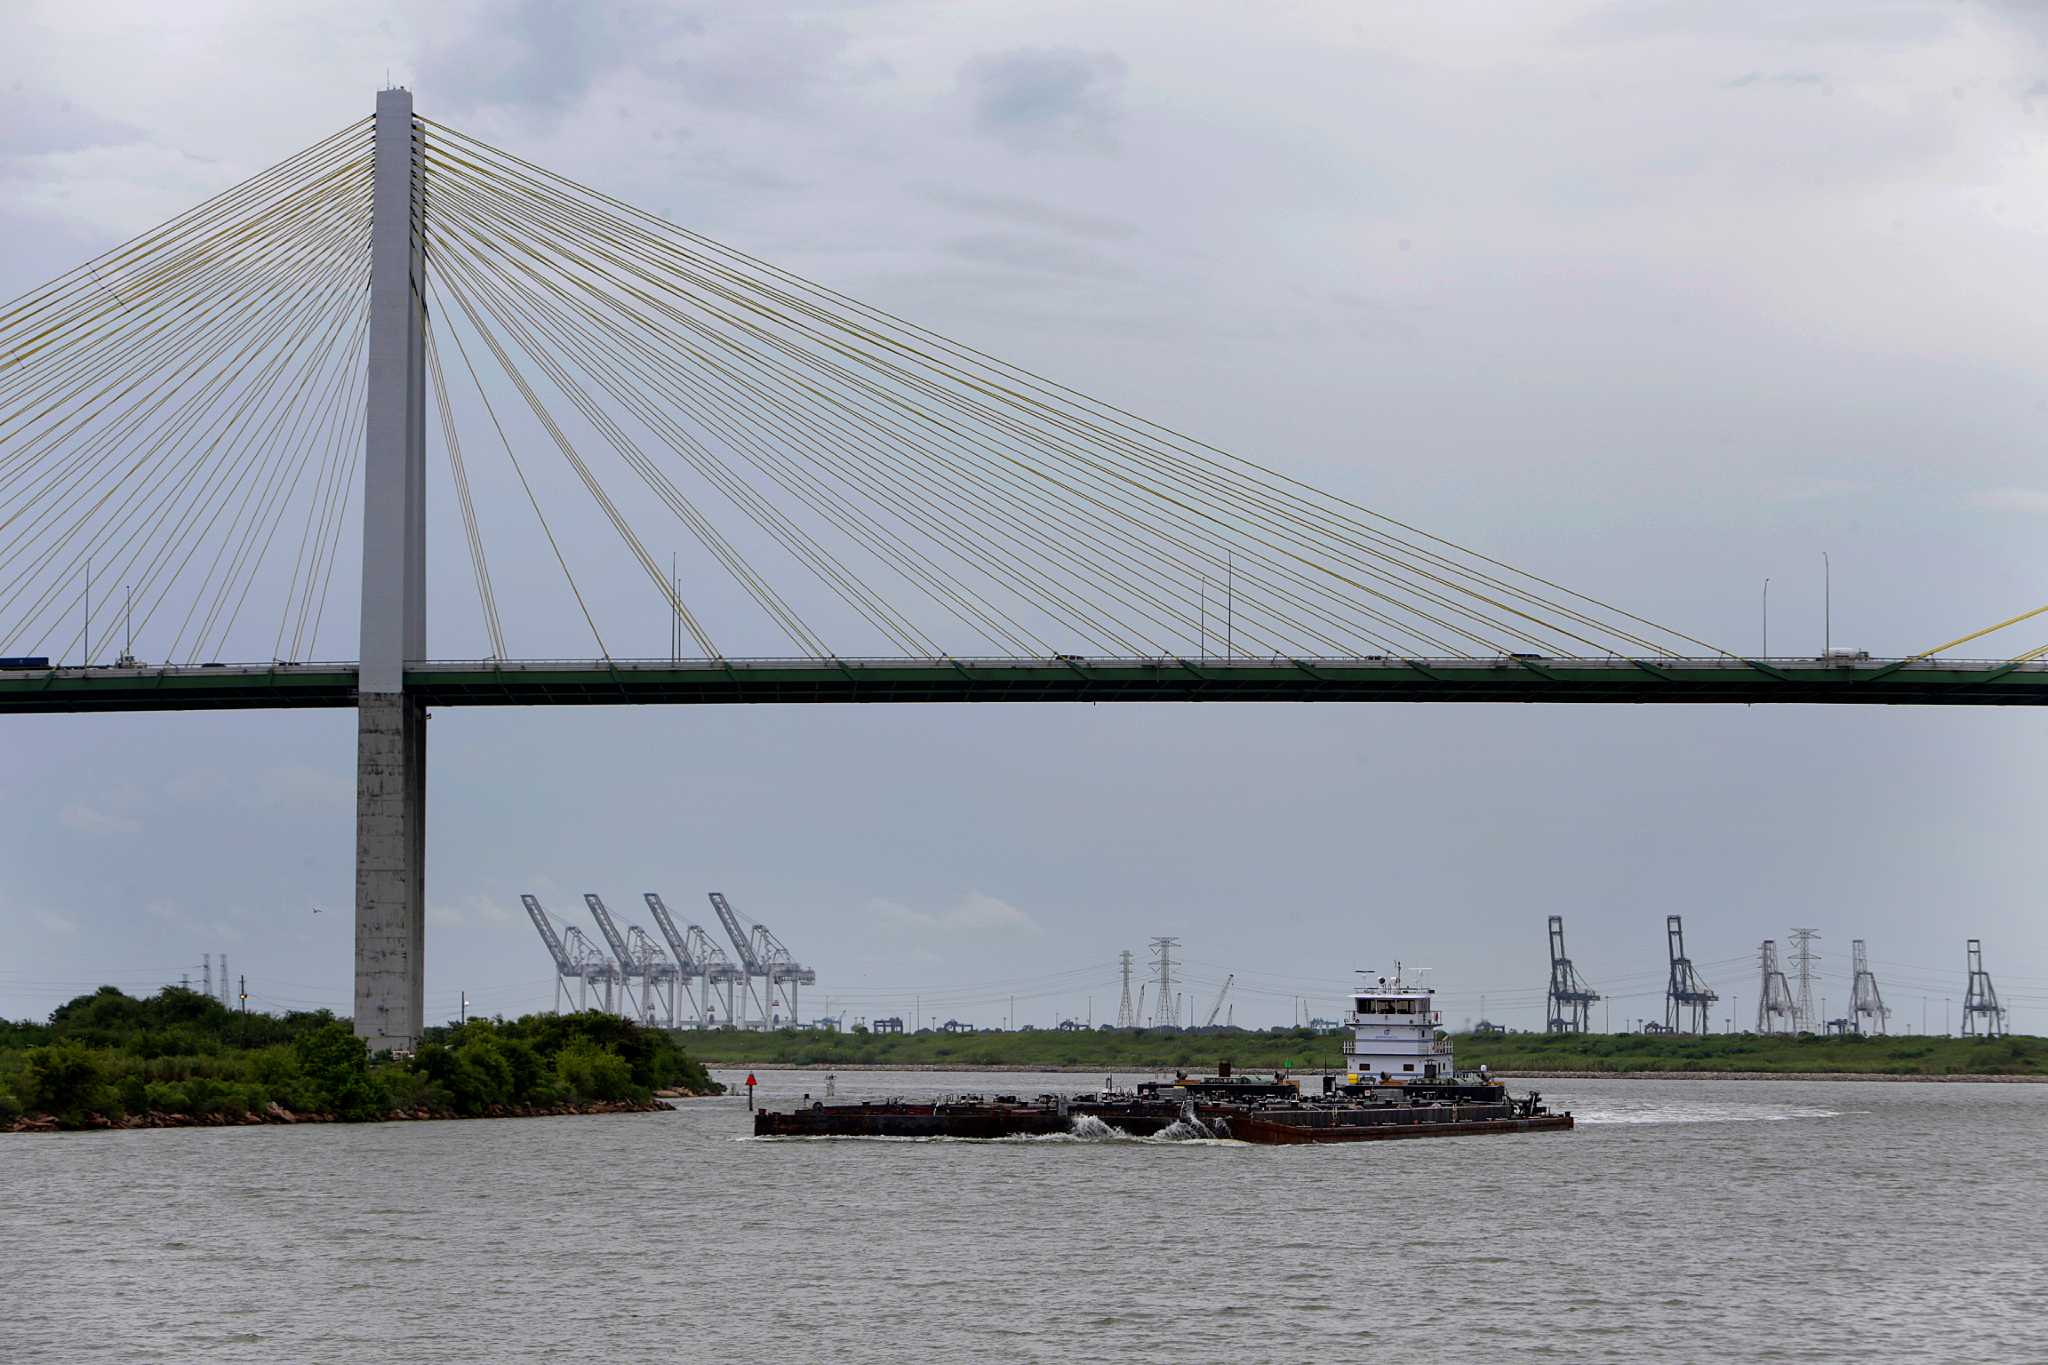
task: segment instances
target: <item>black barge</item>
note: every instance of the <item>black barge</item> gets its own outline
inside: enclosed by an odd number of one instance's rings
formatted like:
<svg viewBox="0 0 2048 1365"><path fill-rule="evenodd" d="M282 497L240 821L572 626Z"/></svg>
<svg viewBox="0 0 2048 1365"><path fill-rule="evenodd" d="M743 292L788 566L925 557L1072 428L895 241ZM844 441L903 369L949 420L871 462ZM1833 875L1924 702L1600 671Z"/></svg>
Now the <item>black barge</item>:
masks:
<svg viewBox="0 0 2048 1365"><path fill-rule="evenodd" d="M760 1137L835 1137L991 1139L1091 1135L1136 1138L1170 1136L1225 1138L1262 1145L1316 1144L1421 1137L1533 1132L1574 1127L1570 1113L1551 1113L1535 1094L1512 1098L1498 1081L1371 1089L1353 1086L1305 1099L1291 1081L1231 1086L1181 1077L1173 1083L1147 1084L1132 1092L1105 1091L1095 1095L963 1096L934 1102L886 1101L826 1105L819 1101L784 1112L757 1110L753 1132Z"/></svg>

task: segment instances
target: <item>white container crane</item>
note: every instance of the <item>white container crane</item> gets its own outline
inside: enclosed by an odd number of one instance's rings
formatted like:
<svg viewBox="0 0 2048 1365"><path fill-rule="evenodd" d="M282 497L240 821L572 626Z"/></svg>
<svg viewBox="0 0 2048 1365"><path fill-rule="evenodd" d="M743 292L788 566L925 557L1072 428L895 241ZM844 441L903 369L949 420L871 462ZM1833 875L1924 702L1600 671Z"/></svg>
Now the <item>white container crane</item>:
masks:
<svg viewBox="0 0 2048 1365"><path fill-rule="evenodd" d="M613 987L619 977L617 965L593 944L574 926L566 926L564 932L558 936L550 918L535 895L523 894L521 901L549 950L557 970L555 1006L558 1013L563 1000L570 997L566 979L575 977L579 984L574 1000L576 1009L587 1009L590 987L594 984L602 989L602 1007L607 1013L613 1009Z"/></svg>
<svg viewBox="0 0 2048 1365"><path fill-rule="evenodd" d="M816 970L797 963L785 945L762 924L755 923L750 932L742 929L737 915L723 893L711 892L709 898L739 957L741 967L747 976L746 993L753 998L762 1028L773 1026L770 1012L754 989L753 978L759 977L775 988L786 988L789 1019L793 1025L800 1017L798 987L816 983Z"/></svg>

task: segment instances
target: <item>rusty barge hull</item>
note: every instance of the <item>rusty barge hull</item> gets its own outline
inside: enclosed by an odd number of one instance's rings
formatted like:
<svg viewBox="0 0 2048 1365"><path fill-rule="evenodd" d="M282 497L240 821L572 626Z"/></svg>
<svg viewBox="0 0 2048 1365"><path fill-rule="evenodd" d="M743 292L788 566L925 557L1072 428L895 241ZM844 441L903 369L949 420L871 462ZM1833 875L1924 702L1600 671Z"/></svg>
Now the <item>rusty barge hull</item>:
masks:
<svg viewBox="0 0 2048 1365"><path fill-rule="evenodd" d="M1079 1120L1097 1120L1118 1135L1135 1138L1156 1136L1188 1121L1190 1107L1204 1134L1260 1145L1307 1145L1407 1138L1529 1132L1573 1128L1571 1114L1530 1113L1513 1104L1302 1106L1175 1105L1141 1099L1032 1103L997 1102L816 1104L786 1112L757 1111L753 1124L756 1137L811 1138L829 1137L986 1140L1053 1137L1074 1134Z"/></svg>
<svg viewBox="0 0 2048 1365"><path fill-rule="evenodd" d="M1414 1138L1499 1134L1571 1129L1576 1125L1569 1113L1511 1118L1464 1119L1436 1122L1422 1121L1311 1125L1249 1115L1230 1121L1230 1136L1240 1141L1261 1145L1311 1145Z"/></svg>

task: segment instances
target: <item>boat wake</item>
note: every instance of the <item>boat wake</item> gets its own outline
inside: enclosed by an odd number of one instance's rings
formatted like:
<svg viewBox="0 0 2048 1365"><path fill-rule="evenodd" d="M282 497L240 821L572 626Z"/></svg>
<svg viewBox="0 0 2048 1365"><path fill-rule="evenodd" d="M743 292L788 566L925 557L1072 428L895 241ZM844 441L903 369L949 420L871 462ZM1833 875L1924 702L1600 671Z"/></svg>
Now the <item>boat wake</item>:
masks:
<svg viewBox="0 0 2048 1365"><path fill-rule="evenodd" d="M1576 1122L1583 1126L1773 1122L1835 1118L1841 1116L1841 1111L1811 1106L1759 1106L1710 1104L1656 1104L1637 1109L1579 1109L1575 1111Z"/></svg>

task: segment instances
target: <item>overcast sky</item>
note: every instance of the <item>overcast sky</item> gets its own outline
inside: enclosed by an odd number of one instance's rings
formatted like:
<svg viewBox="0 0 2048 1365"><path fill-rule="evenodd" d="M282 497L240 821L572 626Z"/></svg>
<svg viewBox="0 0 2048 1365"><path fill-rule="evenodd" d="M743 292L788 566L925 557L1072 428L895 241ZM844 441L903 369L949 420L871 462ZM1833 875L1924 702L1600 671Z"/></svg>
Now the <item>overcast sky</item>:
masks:
<svg viewBox="0 0 2048 1365"><path fill-rule="evenodd" d="M419 112L1068 383L1733 649L1756 649L1768 575L1773 651L1820 649L1823 550L1833 559L1833 642L1898 656L2042 603L2048 270L2048 10L1934 0L1430 4L18 5L11 11L0 149L0 295L13 296L366 114L386 77L416 89ZM445 710L431 724L428 1015L545 1007L553 979L516 896L531 889L574 923L587 889L632 914L648 888L693 919L719 888L820 972L804 1011L1004 1018L1115 1017L1115 954L1175 934L1203 1002L1232 970L1238 1023L1333 1013L1353 969L1430 966L1452 1015L1540 1025L1546 914L1565 914L1576 961L1621 1021L1661 1012L1664 915L1683 913L1693 958L1743 1019L1754 1015L1756 942L1811 925L1838 1010L1851 938L1866 937L1900 1028L1962 996L1963 939L1979 935L2020 1029L2048 1031L2040 718L2014 711L1272 707ZM354 718L343 712L8 719L0 814L0 1014L30 1017L103 980L146 990L224 951L263 1007L350 1003ZM445 498L433 506L433 653L480 653L458 527ZM544 654L567 624L512 597L504 607L516 653ZM1975 648L2000 658L2042 643L2020 630Z"/></svg>

